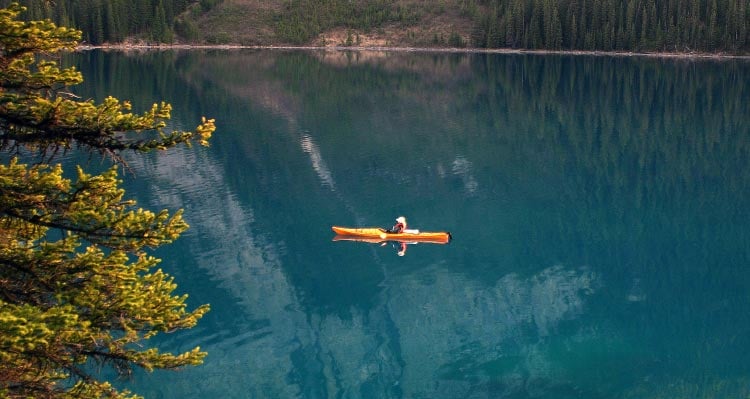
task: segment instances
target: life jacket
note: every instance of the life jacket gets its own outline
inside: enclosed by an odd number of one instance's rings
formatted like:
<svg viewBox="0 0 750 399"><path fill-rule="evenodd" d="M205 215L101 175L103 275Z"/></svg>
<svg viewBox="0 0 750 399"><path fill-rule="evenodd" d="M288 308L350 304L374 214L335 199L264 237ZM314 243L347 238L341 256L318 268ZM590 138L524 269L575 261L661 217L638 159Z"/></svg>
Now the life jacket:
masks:
<svg viewBox="0 0 750 399"><path fill-rule="evenodd" d="M406 228L405 224L399 222L395 224L391 230L395 233L402 233Z"/></svg>

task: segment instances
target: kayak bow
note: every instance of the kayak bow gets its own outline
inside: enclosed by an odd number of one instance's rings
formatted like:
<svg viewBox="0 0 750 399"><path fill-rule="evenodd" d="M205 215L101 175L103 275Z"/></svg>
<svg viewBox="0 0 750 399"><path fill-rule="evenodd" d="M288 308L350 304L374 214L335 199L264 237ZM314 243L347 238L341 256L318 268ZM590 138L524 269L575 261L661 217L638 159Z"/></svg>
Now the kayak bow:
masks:
<svg viewBox="0 0 750 399"><path fill-rule="evenodd" d="M423 242L440 243L444 244L449 242L452 238L450 232L426 232L410 233L406 232L402 233L388 233L385 229L372 227L368 228L350 228L346 227L332 226L332 230L340 236L363 238L368 240L391 241L406 241Z"/></svg>

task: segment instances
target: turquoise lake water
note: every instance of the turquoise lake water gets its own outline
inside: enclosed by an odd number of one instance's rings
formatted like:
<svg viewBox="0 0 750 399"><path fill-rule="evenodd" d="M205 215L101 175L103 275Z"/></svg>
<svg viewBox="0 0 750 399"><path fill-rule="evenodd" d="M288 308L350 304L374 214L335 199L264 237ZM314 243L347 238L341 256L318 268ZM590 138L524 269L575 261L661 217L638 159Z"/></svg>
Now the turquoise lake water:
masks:
<svg viewBox="0 0 750 399"><path fill-rule="evenodd" d="M99 100L106 94L131 100L138 111L161 99L173 104L174 128L193 128L203 114L218 120L211 148L181 148L158 154L127 156L132 172L124 176L127 193L150 209L183 209L191 228L175 243L156 252L193 307L208 302L213 309L196 328L156 340L164 350L183 351L198 345L209 353L204 365L175 372L139 373L120 385L150 398L735 398L750 396L750 116L750 61L583 56L242 50L141 53L83 52L66 61L80 67L87 81L76 93ZM402 257L392 245L333 241L332 225L389 227L402 214L415 229L452 232L451 244L410 244Z"/></svg>

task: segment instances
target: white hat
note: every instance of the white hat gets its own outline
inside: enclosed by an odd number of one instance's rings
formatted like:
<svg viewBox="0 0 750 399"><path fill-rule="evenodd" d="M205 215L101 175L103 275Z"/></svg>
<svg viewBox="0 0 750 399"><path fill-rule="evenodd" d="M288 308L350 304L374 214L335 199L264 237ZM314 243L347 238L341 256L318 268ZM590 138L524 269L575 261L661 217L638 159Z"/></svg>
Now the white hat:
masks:
<svg viewBox="0 0 750 399"><path fill-rule="evenodd" d="M396 220L397 222L405 224L406 222L406 221L405 217L401 216L399 216Z"/></svg>

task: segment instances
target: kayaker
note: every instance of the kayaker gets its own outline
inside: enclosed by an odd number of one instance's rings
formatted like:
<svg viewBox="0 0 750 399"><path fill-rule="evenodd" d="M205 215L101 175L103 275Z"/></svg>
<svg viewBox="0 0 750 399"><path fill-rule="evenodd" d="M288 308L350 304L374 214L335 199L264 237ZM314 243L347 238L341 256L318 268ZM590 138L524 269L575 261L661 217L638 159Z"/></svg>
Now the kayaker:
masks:
<svg viewBox="0 0 750 399"><path fill-rule="evenodd" d="M403 233L405 229L406 231L407 225L406 220L404 216L399 216L396 220L396 224L389 230L386 231L389 233Z"/></svg>

